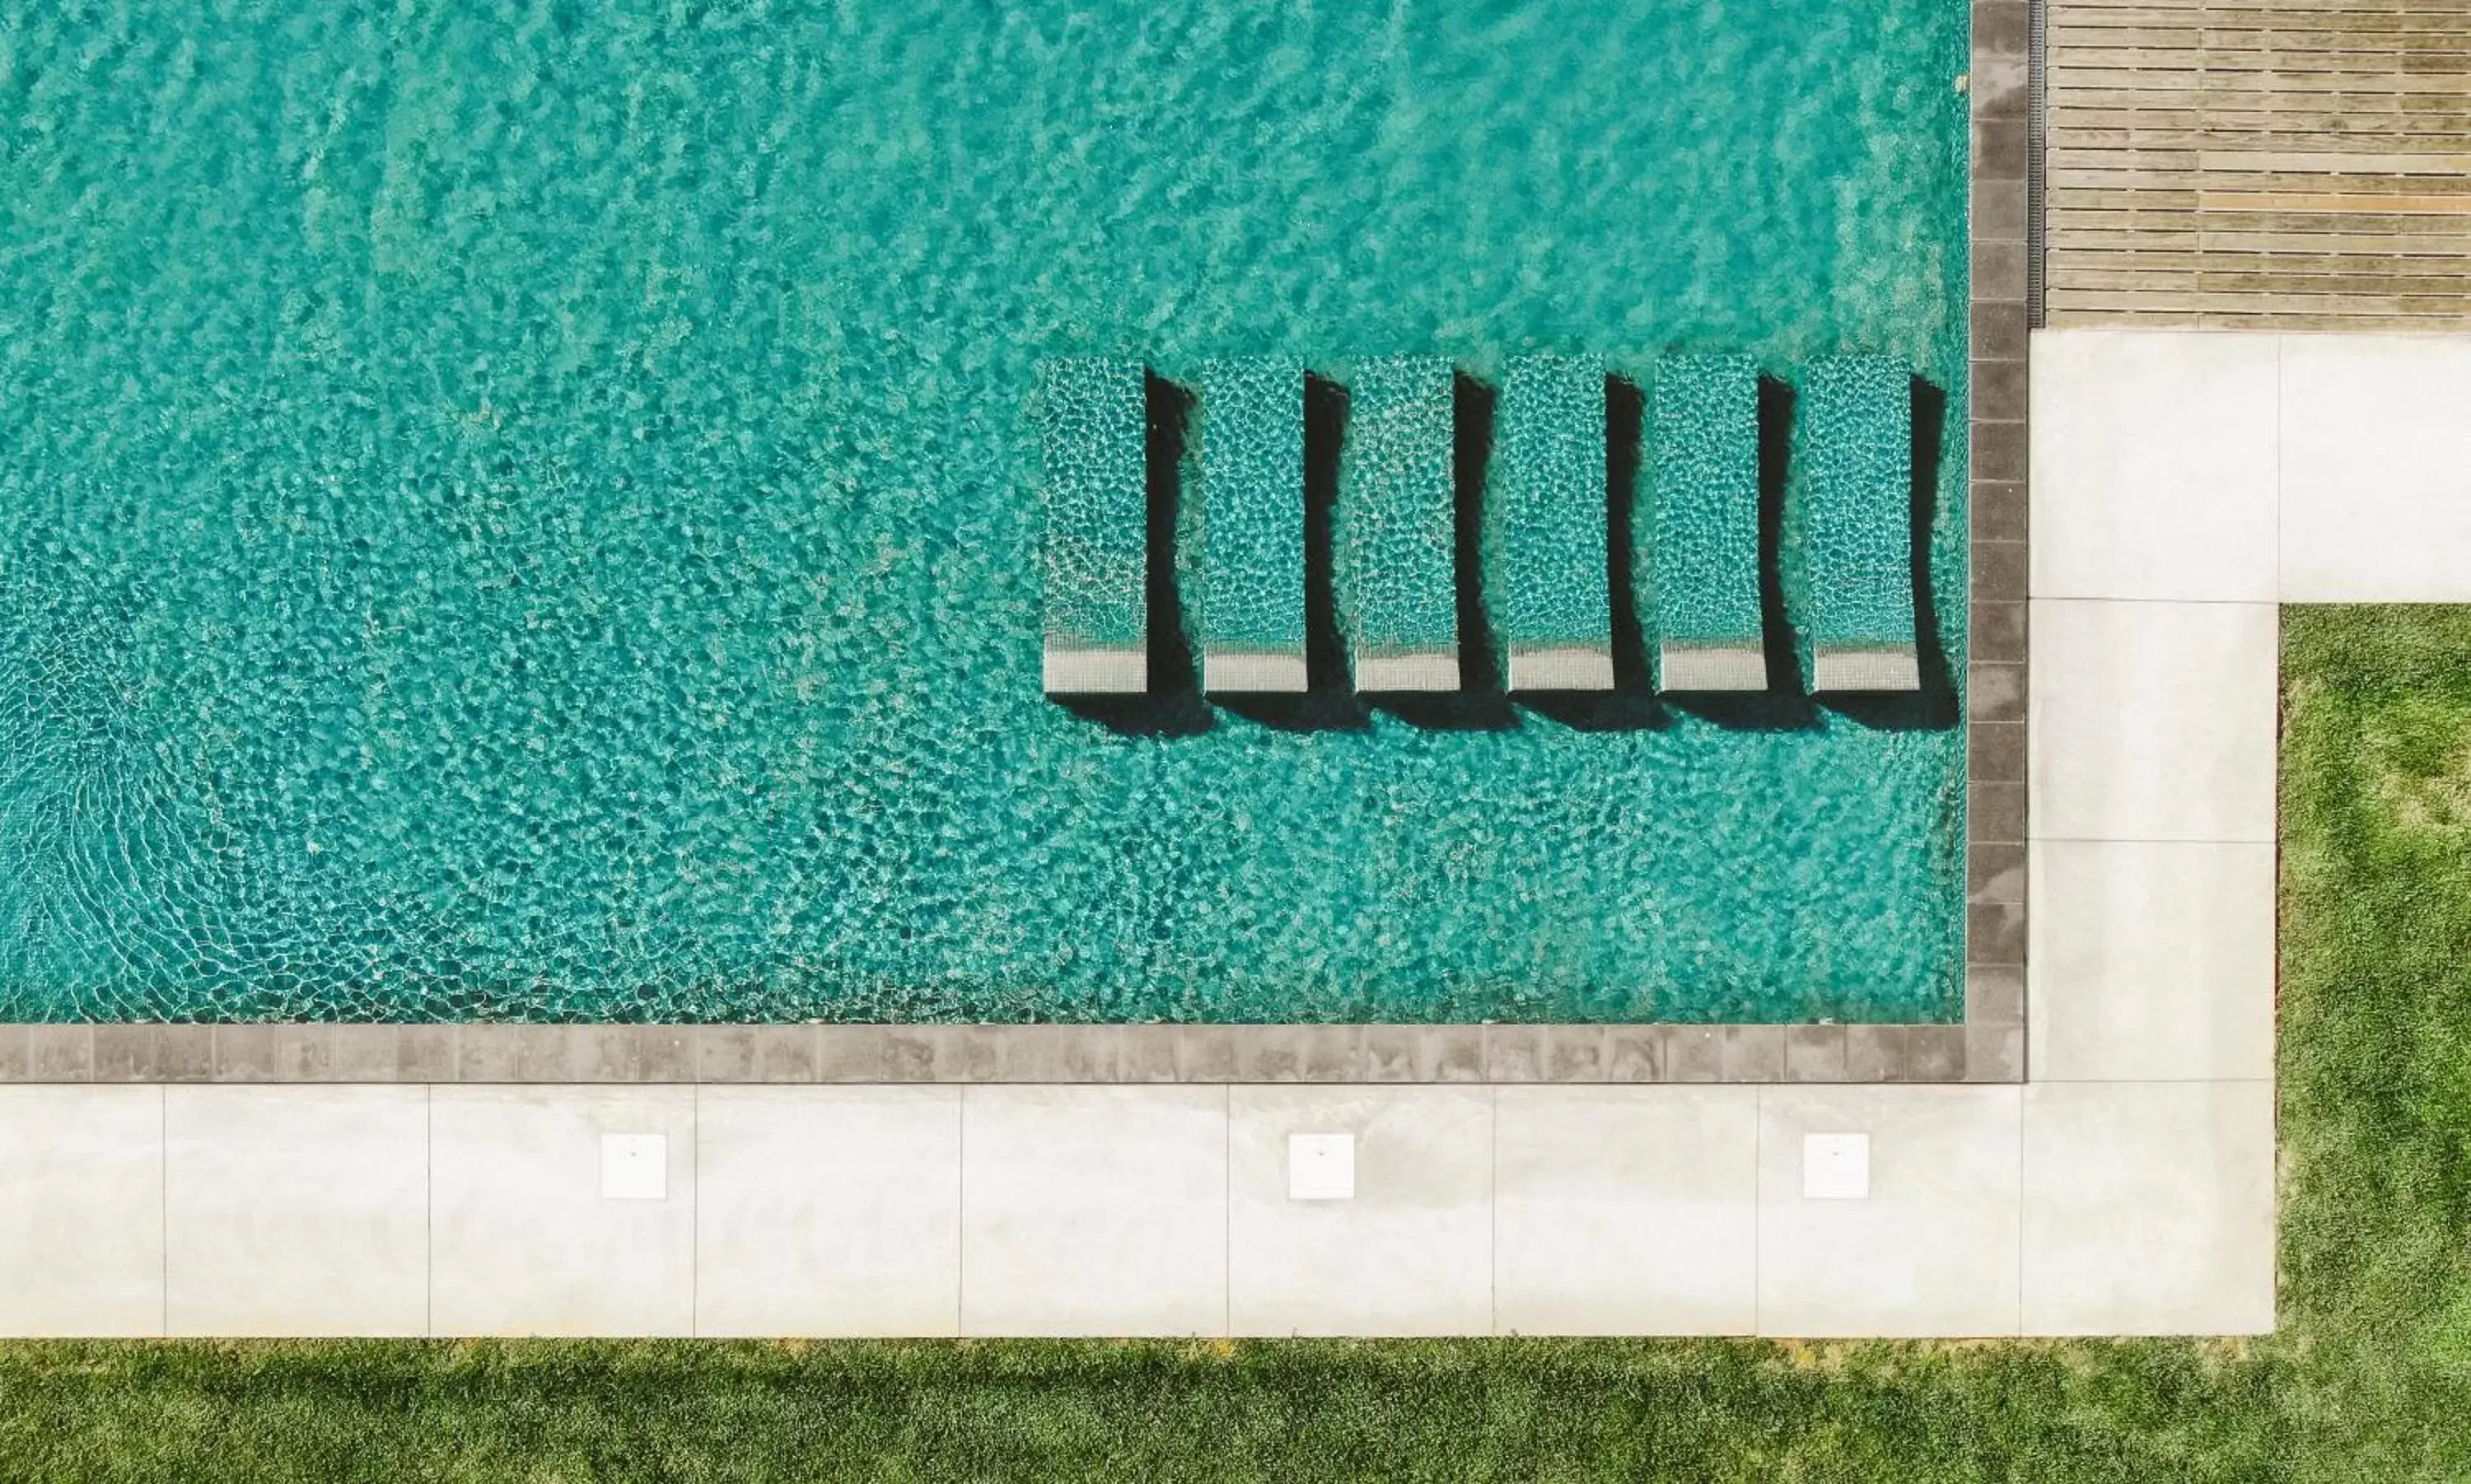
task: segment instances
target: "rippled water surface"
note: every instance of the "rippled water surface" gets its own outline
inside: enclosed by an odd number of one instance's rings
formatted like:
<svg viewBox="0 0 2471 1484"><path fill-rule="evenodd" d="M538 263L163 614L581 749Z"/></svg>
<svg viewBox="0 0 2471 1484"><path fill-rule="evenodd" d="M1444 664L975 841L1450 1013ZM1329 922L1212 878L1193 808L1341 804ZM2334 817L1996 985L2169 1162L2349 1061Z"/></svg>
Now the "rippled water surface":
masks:
<svg viewBox="0 0 2471 1484"><path fill-rule="evenodd" d="M1965 8L1952 0L1440 4L242 4L6 5L0 59L0 1018L1940 1019L1958 1010L1963 737L1825 711L1764 731L1633 709L1597 730L1524 712L1508 730L1437 730L1376 712L1362 729L1290 731L1223 712L1198 736L1121 736L1042 698L1027 389L1044 354L1131 354L1179 378L1215 355L1292 353L1342 378L1352 357L1436 349L1483 375L1524 349L1583 350L1634 365L1668 347L1751 351L1778 371L1838 349L1902 353L1948 394L1935 545L1942 627L1962 670Z"/></svg>

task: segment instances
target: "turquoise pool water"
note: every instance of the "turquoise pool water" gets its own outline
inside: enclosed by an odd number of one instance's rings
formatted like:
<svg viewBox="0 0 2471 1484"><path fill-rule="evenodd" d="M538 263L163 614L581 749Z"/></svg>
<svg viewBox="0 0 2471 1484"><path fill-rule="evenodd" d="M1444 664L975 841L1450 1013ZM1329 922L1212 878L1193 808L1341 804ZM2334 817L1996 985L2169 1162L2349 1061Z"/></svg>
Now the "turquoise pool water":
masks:
<svg viewBox="0 0 2471 1484"><path fill-rule="evenodd" d="M1965 8L1955 0L1554 5L408 4L37 7L15 15L0 58L0 1018L1945 1019L1961 1001L1962 732L1821 708L1745 726L1648 707L1596 729L1525 711L1495 731L1424 727L1377 711L1359 728L1290 730L1222 711L1199 735L1125 736L1041 696L1034 440L1022 411L1042 355L1133 354L1184 380L1212 357L1282 353L1331 369L1371 354L1435 350L1486 376L1518 352L1748 351L1780 370L1841 349L1903 355L1947 394L1933 547L1943 646L1962 673Z"/></svg>

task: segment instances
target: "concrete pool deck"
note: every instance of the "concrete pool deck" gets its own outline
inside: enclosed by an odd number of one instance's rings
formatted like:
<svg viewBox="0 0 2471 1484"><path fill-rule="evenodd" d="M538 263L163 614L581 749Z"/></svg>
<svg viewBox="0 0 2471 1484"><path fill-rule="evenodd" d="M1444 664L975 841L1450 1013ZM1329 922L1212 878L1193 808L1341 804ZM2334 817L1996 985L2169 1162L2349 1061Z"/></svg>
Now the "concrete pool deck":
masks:
<svg viewBox="0 0 2471 1484"><path fill-rule="evenodd" d="M1953 1335L2263 1331L2274 1320L2273 887L2277 604L2285 601L2471 601L2471 340L2063 330L2035 339L2030 1061L2023 1085L1633 1084L1565 1065L1563 1082L610 1084L101 1084L88 1080L0 1086L0 1330L12 1333L1696 1333ZM1350 1198L1294 1199L1287 1152L1295 1135L1353 1136ZM657 1200L604 1193L605 1138L660 1137ZM1859 1199L1831 1188L1845 1135L1868 1155Z"/></svg>

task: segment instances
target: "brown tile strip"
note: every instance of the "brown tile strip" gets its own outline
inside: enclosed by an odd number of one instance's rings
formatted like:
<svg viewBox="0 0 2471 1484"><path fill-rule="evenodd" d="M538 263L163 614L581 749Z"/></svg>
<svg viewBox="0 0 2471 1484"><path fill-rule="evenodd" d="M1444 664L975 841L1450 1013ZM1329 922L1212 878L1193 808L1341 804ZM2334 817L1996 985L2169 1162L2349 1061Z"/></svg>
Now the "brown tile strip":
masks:
<svg viewBox="0 0 2471 1484"><path fill-rule="evenodd" d="M120 1082L322 1083L1348 1083L1640 1084L1678 1082L1962 1081L1965 1026L1903 1025L0 1025L0 1084ZM2006 1029L2022 1025L2021 976L1979 967L1968 973L1968 1015Z"/></svg>
<svg viewBox="0 0 2471 1484"><path fill-rule="evenodd" d="M2027 944L2027 718L2029 699L2030 499L2028 485L2030 225L2033 214L2034 0L1974 0L1971 69L1970 264L1968 627L1966 688L1965 1023L1963 1026L1847 1027L1843 1074L1853 1080L2018 1080L2023 1076L2024 965Z"/></svg>

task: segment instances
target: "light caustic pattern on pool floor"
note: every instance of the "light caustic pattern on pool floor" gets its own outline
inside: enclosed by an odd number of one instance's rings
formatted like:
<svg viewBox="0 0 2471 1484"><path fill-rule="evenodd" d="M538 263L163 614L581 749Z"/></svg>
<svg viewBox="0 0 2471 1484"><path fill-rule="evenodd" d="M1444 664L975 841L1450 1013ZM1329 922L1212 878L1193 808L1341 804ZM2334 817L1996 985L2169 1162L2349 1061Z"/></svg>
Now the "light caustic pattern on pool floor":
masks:
<svg viewBox="0 0 2471 1484"><path fill-rule="evenodd" d="M1729 730L1683 713L1600 732L1524 713L1506 731L1428 730L1377 711L1361 730L1289 732L1226 713L1194 737L1119 736L1042 697L1034 455L1022 409L1045 355L1291 356L1342 375L1352 358L1429 349L1494 376L1515 353L1736 348L1782 365L1846 349L1907 356L1963 417L1965 8L1950 0L1867 0L1823 8L1649 0L1571 27L1549 6L435 6L35 8L12 24L0 210L0 1017L1390 1019L1936 1018L1955 1011L1961 916L1962 738L1812 711L1799 727ZM1942 465L1935 565L1963 572L1962 438ZM1961 663L1961 582L1942 578L1939 624Z"/></svg>

